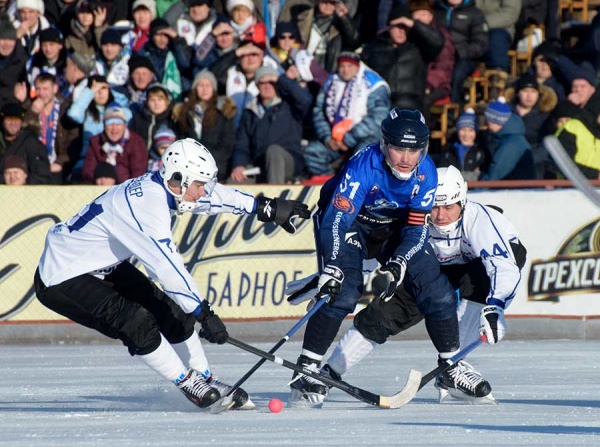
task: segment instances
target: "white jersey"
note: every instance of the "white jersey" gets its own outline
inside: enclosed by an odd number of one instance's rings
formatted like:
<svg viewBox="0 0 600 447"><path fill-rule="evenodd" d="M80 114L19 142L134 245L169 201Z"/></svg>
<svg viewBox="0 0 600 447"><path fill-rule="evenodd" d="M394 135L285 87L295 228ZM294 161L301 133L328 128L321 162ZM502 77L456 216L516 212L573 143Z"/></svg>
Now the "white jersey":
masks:
<svg viewBox="0 0 600 447"><path fill-rule="evenodd" d="M148 173L113 187L84 207L73 217L52 227L48 232L39 266L40 276L45 285L49 287L86 273L101 276L110 272L113 267L133 256L140 260L151 278L157 280L165 292L187 313L194 312L202 300L198 287L185 267L174 241L171 229L171 220L176 208L175 199L166 189L158 173ZM203 197L194 211L195 214L211 215L221 213L248 214L253 212L255 204L254 196L217 183L211 197Z"/></svg>
<svg viewBox="0 0 600 447"><path fill-rule="evenodd" d="M491 208L472 201L467 200L461 221L457 228L447 234L440 233L434 225L430 225L430 236L429 240L441 265L462 264L480 258L490 279L490 291L486 299L487 304L497 304L506 308L515 295L517 287L521 279L521 274L510 244L519 242L517 231L503 214Z"/></svg>

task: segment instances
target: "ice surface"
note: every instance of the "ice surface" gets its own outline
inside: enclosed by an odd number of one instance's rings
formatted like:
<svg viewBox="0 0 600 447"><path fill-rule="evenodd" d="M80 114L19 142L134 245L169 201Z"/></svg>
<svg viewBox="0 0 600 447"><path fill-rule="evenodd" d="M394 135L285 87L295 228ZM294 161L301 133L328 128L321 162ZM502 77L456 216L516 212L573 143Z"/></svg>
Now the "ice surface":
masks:
<svg viewBox="0 0 600 447"><path fill-rule="evenodd" d="M267 406L271 397L286 400L291 371L267 361L246 383L245 387L257 405L257 410L213 415L194 406L174 387L127 353L125 348L116 344L98 345L0 345L0 446L42 446L46 447L85 446L311 446L600 446L600 348L597 341L504 341L496 346L483 345L468 359L491 383L499 405L470 405L457 401L437 404L437 392L431 383L410 403L401 409L386 410L366 405L338 390L332 392L321 410L284 408L280 414L270 413ZM402 388L411 367L426 373L436 366L436 356L430 341L394 341L383 345L344 377L348 382L376 393L392 394ZM206 344L205 348L214 372L224 381L233 383L259 359L230 345L219 346ZM300 350L299 342L288 342L277 354L294 362ZM261 343L257 347L268 351L272 345Z"/></svg>

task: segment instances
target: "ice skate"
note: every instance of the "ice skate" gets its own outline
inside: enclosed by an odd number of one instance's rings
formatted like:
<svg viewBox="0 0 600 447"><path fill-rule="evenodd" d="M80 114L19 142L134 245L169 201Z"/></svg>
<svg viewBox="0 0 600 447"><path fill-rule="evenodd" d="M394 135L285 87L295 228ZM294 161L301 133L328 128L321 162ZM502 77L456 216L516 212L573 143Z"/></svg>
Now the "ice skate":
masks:
<svg viewBox="0 0 600 447"><path fill-rule="evenodd" d="M190 369L185 377L179 381L175 381L176 385L187 398L196 405L201 408L206 408L216 402L221 397L218 389L208 384L207 379L197 373L192 369Z"/></svg>
<svg viewBox="0 0 600 447"><path fill-rule="evenodd" d="M252 410L256 408L255 404L252 401L245 390L241 388L237 388L230 396L227 396L232 387L218 380L218 378L212 375L206 380L210 385L218 390L222 398L218 400L215 404L211 406L211 413L218 413L229 410Z"/></svg>
<svg viewBox="0 0 600 447"><path fill-rule="evenodd" d="M289 384L291 389L290 395L288 399L288 407L309 407L318 408L322 407L324 401L328 393L328 388L323 382L296 372ZM319 373L320 362L301 355L298 359L297 364L302 366L303 368L312 372Z"/></svg>
<svg viewBox="0 0 600 447"><path fill-rule="evenodd" d="M462 359L435 379L435 386L439 391L439 402L441 403L445 401L450 397L466 401L475 404L495 404L497 403L491 392L491 386L470 364ZM440 365L446 363L442 360L438 360Z"/></svg>

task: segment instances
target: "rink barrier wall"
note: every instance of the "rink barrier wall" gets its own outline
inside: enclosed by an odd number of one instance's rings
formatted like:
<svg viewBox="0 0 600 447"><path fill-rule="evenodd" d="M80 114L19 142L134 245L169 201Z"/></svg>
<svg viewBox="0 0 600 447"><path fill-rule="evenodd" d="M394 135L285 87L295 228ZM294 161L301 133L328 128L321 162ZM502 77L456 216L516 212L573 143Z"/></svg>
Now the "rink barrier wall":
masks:
<svg viewBox="0 0 600 447"><path fill-rule="evenodd" d="M507 312L512 338L600 338L600 213L595 206L566 181L488 182L470 183L470 200L501 207L518 230L529 253L517 293ZM316 270L311 220L301 222L296 235L290 235L274 224L258 222L254 215L242 217L227 214L215 216L193 216L188 214L173 219L173 234L180 251L201 292L211 303L222 318L248 338L279 337L304 311L304 306L290 306L282 293L287 281L307 276ZM45 234L52 225L73 215L85 204L103 192L106 188L93 186L38 186L10 187L1 185L0 200L5 206L0 225L0 343L18 339L22 341L74 342L95 337L86 329L73 324L42 306L33 295L32 278L44 245ZM245 185L239 188L250 193L277 196L304 201L314 209L321 186L291 185ZM422 324L398 337L426 337ZM370 278L366 278L366 291L370 291Z"/></svg>

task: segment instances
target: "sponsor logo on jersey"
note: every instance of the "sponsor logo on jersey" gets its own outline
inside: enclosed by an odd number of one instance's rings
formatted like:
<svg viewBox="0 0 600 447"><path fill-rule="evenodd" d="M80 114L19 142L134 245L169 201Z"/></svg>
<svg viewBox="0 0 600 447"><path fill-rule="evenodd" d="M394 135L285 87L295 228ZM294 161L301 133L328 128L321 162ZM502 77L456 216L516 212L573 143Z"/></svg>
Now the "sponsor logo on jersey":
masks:
<svg viewBox="0 0 600 447"><path fill-rule="evenodd" d="M369 211L374 211L386 209L396 209L400 208L399 204L395 201L390 201L384 198L380 198L382 199L378 199L371 205L365 205L365 208Z"/></svg>
<svg viewBox="0 0 600 447"><path fill-rule="evenodd" d="M357 248L362 250L362 246L360 242L355 238L357 234L357 232L352 232L350 233L346 233L345 238L346 243L353 246L357 247Z"/></svg>
<svg viewBox="0 0 600 447"><path fill-rule="evenodd" d="M354 213L355 208L352 202L347 198L338 193L333 199L332 202L334 207L339 210L350 214Z"/></svg>
<svg viewBox="0 0 600 447"><path fill-rule="evenodd" d="M561 296L568 295L578 295L596 293L600 292L600 218L580 229L569 237L558 251L557 256L548 259L532 261L529 274L528 289L528 301L558 301Z"/></svg>

